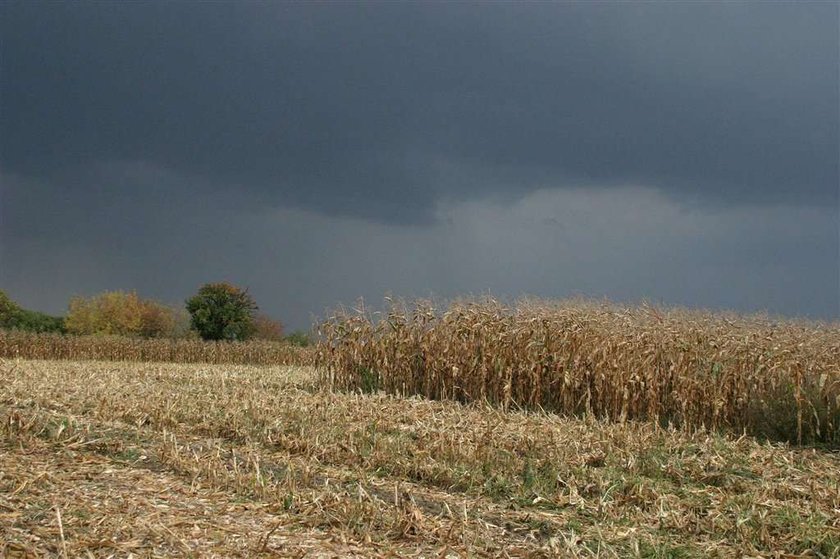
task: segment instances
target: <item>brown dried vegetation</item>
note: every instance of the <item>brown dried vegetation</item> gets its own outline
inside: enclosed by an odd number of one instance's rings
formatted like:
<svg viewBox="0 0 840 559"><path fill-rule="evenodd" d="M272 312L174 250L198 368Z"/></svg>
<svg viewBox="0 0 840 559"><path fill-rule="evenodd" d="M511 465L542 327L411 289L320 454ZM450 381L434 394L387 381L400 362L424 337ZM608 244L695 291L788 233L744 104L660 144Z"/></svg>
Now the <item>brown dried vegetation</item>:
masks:
<svg viewBox="0 0 840 559"><path fill-rule="evenodd" d="M146 339L117 336L67 336L55 334L37 334L18 331L0 331L0 358L10 358L84 361L89 360L189 363L271 365L289 365L300 366L313 364L314 354L311 350L280 342L256 340L244 342L219 342L185 339L172 339L168 338Z"/></svg>
<svg viewBox="0 0 840 559"><path fill-rule="evenodd" d="M0 366L0 556L197 556L648 557L837 557L840 553L840 459L832 452L799 449L696 431L664 429L653 423L564 419L556 415L384 395L331 393L318 387L312 368L15 361Z"/></svg>
<svg viewBox="0 0 840 559"><path fill-rule="evenodd" d="M363 310L338 313L323 325L318 361L326 382L342 390L383 391L390 393L461 401L486 401L504 408L540 409L576 416L586 416L617 421L642 420L688 428L726 429L784 441L840 446L840 327L832 325L642 307L626 308L588 302L552 303L529 300L510 307L492 301L455 303L441 312L428 303L393 305L377 319Z"/></svg>

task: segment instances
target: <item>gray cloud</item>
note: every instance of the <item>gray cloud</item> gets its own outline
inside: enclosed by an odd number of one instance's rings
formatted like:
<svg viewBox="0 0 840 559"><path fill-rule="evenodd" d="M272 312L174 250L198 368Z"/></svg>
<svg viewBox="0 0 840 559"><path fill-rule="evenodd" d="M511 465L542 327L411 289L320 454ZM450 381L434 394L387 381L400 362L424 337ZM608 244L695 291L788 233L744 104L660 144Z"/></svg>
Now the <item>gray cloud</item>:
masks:
<svg viewBox="0 0 840 559"><path fill-rule="evenodd" d="M378 299L386 289L399 293L522 292L558 296L573 292L824 316L836 316L838 305L838 7L833 4L518 4L64 3L3 2L0 16L0 281L26 302L54 310L69 292L133 286L160 297L179 301L200 282L222 276L250 283L267 301L290 290L296 303L267 303L298 325L326 305L364 295ZM59 269L66 287L52 290Z"/></svg>
<svg viewBox="0 0 840 559"><path fill-rule="evenodd" d="M637 301L646 298L665 303L779 313L828 319L837 318L839 273L836 259L838 224L832 209L776 207L687 210L649 186L619 189L547 189L528 194L515 203L474 200L439 206L433 225L402 226L348 217L337 218L296 209L252 209L231 215L217 227L194 228L190 222L178 230L145 231L142 243L120 235L97 245L89 241L34 239L10 247L3 259L20 265L2 270L2 279L19 298L59 312L73 293L91 293L119 286L177 303L208 278L227 279L249 287L264 309L295 327L309 325L314 314L322 317L326 309L362 297L377 305L384 294L451 297L463 294L491 294L504 297L532 294L548 297L579 295ZM205 225L225 218L220 207L204 207L192 218Z"/></svg>
<svg viewBox="0 0 840 559"><path fill-rule="evenodd" d="M718 203L836 203L838 87L837 5L742 4L485 6L402 4L359 5L249 4L62 4L4 3L2 167L8 172L47 177L59 183L101 160L137 160L203 179L206 188L234 189L258 202L389 221L417 221L428 217L440 196L468 197L496 191L518 195L551 185L644 183L657 186L684 200Z"/></svg>

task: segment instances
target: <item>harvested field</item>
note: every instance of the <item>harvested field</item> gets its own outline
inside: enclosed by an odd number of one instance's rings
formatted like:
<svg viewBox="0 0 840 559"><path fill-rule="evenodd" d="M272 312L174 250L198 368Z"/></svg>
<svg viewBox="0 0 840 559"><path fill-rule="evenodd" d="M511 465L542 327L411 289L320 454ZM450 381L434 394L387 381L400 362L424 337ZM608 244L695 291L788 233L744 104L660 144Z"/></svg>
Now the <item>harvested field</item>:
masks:
<svg viewBox="0 0 840 559"><path fill-rule="evenodd" d="M375 394L330 393L318 387L314 370L307 368L16 360L0 364L0 555L10 556L296 556L319 557L367 556L658 557L840 557L840 457L834 452L758 442L750 437L664 429L651 422L608 423L449 402Z"/></svg>

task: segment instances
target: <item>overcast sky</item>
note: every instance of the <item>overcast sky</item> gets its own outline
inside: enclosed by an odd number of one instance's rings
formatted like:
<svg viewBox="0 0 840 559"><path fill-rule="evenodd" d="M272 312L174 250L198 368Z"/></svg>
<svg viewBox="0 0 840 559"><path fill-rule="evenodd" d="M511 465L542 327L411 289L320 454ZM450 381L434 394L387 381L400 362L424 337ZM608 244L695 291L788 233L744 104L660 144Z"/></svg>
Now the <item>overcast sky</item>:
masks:
<svg viewBox="0 0 840 559"><path fill-rule="evenodd" d="M204 282L226 280L249 288L263 310L294 328L306 327L329 307L363 297L376 303L386 294L450 297L463 294L585 296L834 319L840 317L840 240L838 207L840 14L836 3L387 3L5 2L0 3L0 288L28 308L63 313L70 296L124 288L179 305Z"/></svg>

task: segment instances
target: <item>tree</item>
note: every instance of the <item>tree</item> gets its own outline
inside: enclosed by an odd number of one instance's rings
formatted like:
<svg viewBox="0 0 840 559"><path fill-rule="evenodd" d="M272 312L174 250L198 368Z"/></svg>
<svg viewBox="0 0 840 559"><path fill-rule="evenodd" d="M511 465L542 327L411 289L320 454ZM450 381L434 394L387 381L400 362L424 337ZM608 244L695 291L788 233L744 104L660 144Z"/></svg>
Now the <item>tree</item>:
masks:
<svg viewBox="0 0 840 559"><path fill-rule="evenodd" d="M270 341L284 341L284 331L282 323L271 318L264 314L257 314L254 320L254 338L256 339Z"/></svg>
<svg viewBox="0 0 840 559"><path fill-rule="evenodd" d="M28 310L21 307L8 297L6 293L0 290L0 328L21 330L41 333L42 332L52 332L63 333L65 330L63 318L48 315L40 312Z"/></svg>
<svg viewBox="0 0 840 559"><path fill-rule="evenodd" d="M75 334L96 334L153 337L173 336L175 329L175 317L173 309L151 299L142 299L134 292L113 291L99 294L89 298L75 297L71 299L66 322L68 331Z"/></svg>
<svg viewBox="0 0 840 559"><path fill-rule="evenodd" d="M16 321L21 308L16 303L12 301L4 291L0 290L0 325L6 327Z"/></svg>
<svg viewBox="0 0 840 559"><path fill-rule="evenodd" d="M111 291L88 297L73 297L70 302L66 321L68 330L72 333L82 335L98 334L109 335L136 335L141 327L140 302L136 294L119 291Z"/></svg>
<svg viewBox="0 0 840 559"><path fill-rule="evenodd" d="M177 324L177 320L174 310L167 306L152 300L141 300L140 310L140 328L139 335L152 338L161 337L174 337L176 332Z"/></svg>
<svg viewBox="0 0 840 559"><path fill-rule="evenodd" d="M191 325L204 340L245 340L253 335L255 328L254 322L257 305L247 291L227 283L215 283L204 285L199 289L198 293L186 301L186 308L191 316Z"/></svg>

